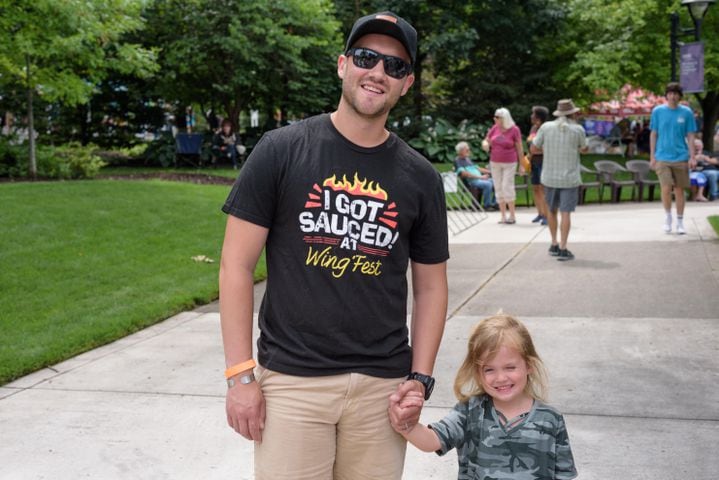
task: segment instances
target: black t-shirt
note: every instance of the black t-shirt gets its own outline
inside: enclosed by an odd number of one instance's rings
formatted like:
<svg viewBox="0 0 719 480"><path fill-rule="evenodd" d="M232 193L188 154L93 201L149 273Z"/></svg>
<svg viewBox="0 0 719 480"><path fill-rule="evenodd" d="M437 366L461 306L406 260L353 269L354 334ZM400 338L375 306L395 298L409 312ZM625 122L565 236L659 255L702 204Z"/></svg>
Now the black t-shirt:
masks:
<svg viewBox="0 0 719 480"><path fill-rule="evenodd" d="M265 134L250 155L223 207L224 212L269 229L266 250L268 280L259 315L258 361L266 368L291 375L310 376L355 372L386 378L405 376L411 367L411 351L407 343L406 309L408 260L429 264L444 262L449 258L445 199L440 175L428 161L393 134L382 144L373 148L362 148L350 142L335 129L329 115L320 115Z"/></svg>

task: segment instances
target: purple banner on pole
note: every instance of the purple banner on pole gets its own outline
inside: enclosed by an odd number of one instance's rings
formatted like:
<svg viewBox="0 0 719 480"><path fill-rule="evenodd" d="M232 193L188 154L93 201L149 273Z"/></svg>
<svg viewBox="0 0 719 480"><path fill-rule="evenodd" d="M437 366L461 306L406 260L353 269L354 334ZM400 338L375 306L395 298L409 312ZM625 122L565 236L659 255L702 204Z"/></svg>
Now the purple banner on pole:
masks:
<svg viewBox="0 0 719 480"><path fill-rule="evenodd" d="M693 42L684 44L680 46L680 83L683 89L684 93L696 93L704 91L704 46L703 42Z"/></svg>

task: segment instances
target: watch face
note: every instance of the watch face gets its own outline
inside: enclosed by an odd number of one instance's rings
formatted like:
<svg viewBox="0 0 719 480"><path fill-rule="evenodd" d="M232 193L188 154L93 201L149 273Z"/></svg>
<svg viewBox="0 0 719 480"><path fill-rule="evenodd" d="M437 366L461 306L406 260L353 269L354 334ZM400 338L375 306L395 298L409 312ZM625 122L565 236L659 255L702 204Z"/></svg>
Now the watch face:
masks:
<svg viewBox="0 0 719 480"><path fill-rule="evenodd" d="M435 380L433 377L415 372L412 372L408 377L408 379L416 380L423 384L425 388L425 394L424 399L428 400L433 390L435 384Z"/></svg>
<svg viewBox="0 0 719 480"><path fill-rule="evenodd" d="M428 377L429 382L425 384L425 389L426 387L425 394L425 400L428 400L433 391L433 390L435 383L435 379L431 377Z"/></svg>

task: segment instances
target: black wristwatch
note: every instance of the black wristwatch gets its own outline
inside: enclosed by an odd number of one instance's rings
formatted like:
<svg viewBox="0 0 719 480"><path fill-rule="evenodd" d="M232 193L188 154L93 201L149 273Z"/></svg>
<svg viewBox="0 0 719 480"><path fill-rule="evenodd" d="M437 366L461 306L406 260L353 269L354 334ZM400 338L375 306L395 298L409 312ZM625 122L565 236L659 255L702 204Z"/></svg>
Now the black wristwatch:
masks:
<svg viewBox="0 0 719 480"><path fill-rule="evenodd" d="M424 399L427 400L429 399L432 393L435 384L435 380L433 377L416 372L413 372L408 375L407 380L414 380L418 381L424 385L425 389Z"/></svg>

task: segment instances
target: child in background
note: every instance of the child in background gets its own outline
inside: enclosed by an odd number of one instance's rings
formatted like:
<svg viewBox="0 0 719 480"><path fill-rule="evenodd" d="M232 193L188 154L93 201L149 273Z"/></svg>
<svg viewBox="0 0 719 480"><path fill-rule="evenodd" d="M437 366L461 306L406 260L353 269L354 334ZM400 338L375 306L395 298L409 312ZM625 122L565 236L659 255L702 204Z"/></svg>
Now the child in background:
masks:
<svg viewBox="0 0 719 480"><path fill-rule="evenodd" d="M407 431L397 429L408 441L421 450L443 455L453 448L457 448L459 464L458 480L571 479L577 476L564 420L560 413L543 402L547 382L543 364L536 351L526 327L511 316L498 314L482 321L475 328L468 342L468 353L456 376L454 390L459 402L444 419L428 426L419 424ZM418 394L390 404L391 410L421 406L424 399Z"/></svg>

